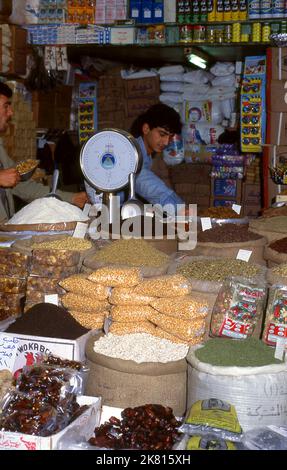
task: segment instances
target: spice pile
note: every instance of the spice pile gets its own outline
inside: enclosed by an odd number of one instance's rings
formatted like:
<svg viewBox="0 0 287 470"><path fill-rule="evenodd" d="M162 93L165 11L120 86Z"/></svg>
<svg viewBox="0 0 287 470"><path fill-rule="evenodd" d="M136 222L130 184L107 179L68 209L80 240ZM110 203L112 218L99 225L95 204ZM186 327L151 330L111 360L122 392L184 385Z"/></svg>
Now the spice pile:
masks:
<svg viewBox="0 0 287 470"><path fill-rule="evenodd" d="M287 237L280 239L273 242L268 246L273 250L278 252L279 253L287 253Z"/></svg>
<svg viewBox="0 0 287 470"><path fill-rule="evenodd" d="M261 236L252 232L248 230L248 225L230 224L225 224L221 226L218 225L208 230L198 233L197 238L198 242L204 242L227 243L244 242L253 240L257 240L261 238Z"/></svg>
<svg viewBox="0 0 287 470"><path fill-rule="evenodd" d="M229 207L209 207L209 208L201 212L200 215L202 217L206 217L219 219L240 218L242 217L231 208Z"/></svg>

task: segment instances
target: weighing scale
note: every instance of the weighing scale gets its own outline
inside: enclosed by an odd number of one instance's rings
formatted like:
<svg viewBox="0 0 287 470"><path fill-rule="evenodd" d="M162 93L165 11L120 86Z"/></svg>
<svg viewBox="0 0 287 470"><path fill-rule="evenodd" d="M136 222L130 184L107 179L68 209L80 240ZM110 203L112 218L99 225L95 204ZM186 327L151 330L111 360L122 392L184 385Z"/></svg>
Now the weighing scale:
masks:
<svg viewBox="0 0 287 470"><path fill-rule="evenodd" d="M81 151L80 158L80 164L84 177L92 188L103 193L103 203L107 205L109 209L110 224L112 224L115 216L115 212L118 208L116 194L130 184L130 205L129 200L124 204L125 208L125 214L130 213L129 217L142 214L141 203L134 198L134 175L140 171L143 159L140 147L137 141L132 135L125 131L117 129L105 129L96 133L86 142ZM126 209L129 204L129 210Z"/></svg>

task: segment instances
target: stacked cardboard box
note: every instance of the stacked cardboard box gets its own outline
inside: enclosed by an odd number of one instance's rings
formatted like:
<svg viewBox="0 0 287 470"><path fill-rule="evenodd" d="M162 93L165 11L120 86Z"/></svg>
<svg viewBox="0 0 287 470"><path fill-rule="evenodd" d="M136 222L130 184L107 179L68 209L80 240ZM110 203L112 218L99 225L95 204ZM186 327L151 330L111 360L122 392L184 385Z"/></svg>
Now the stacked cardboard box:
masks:
<svg viewBox="0 0 287 470"><path fill-rule="evenodd" d="M130 129L131 125L137 116L143 113L151 106L159 102L160 88L160 83L158 75L153 77L149 77L136 79L129 79L124 81L125 93L125 129Z"/></svg>
<svg viewBox="0 0 287 470"><path fill-rule="evenodd" d="M13 118L6 133L2 136L3 142L8 154L13 160L18 161L30 158L36 158L36 127L31 108L30 103L25 100L26 90L24 86L17 82L6 82L13 90L12 107L13 105Z"/></svg>
<svg viewBox="0 0 287 470"><path fill-rule="evenodd" d="M0 24L0 45L1 49L0 60L0 69L2 74L26 75L27 55L27 31L18 26L5 24Z"/></svg>
<svg viewBox="0 0 287 470"><path fill-rule="evenodd" d="M198 210L202 210L208 208L210 204L210 179L211 165L207 164L188 164L184 163L170 168L170 176L173 187L177 194L183 199L186 204L198 204Z"/></svg>
<svg viewBox="0 0 287 470"><path fill-rule="evenodd" d="M243 183L242 202L244 216L259 216L261 209L261 183L250 184L245 182Z"/></svg>
<svg viewBox="0 0 287 470"><path fill-rule="evenodd" d="M98 129L101 130L105 128L115 128L124 129L124 124L125 114L124 109L125 105L124 98L124 81L120 76L121 68L117 67L110 70L100 77L98 83Z"/></svg>
<svg viewBox="0 0 287 470"><path fill-rule="evenodd" d="M33 92L32 97L32 106L34 119L38 128L63 129L70 129L70 123L71 105L72 97L72 87L67 86L59 86L49 92L39 91Z"/></svg>

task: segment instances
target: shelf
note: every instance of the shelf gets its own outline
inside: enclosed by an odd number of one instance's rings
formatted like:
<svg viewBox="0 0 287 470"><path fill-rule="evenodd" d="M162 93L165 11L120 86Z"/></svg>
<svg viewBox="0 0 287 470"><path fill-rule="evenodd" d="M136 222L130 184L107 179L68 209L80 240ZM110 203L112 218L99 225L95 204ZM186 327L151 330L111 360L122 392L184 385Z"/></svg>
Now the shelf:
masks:
<svg viewBox="0 0 287 470"><path fill-rule="evenodd" d="M100 45L96 44L70 45L67 46L69 62L79 62L81 56L88 56L115 61L124 63L150 67L154 67L169 63L174 64L178 63L183 64L187 64L185 52L185 48L191 48L200 49L210 56L211 63L217 60L231 61L242 60L247 56L253 56L264 55L270 44L258 43L249 44L243 43L213 44L200 43L183 43L185 44L167 45L163 44L141 45L136 44L126 45Z"/></svg>

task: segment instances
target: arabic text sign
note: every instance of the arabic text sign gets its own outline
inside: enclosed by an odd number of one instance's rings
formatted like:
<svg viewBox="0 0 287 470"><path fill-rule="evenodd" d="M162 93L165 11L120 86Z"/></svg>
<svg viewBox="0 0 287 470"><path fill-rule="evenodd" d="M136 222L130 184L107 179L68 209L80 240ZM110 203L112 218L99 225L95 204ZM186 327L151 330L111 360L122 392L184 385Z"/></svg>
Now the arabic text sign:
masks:
<svg viewBox="0 0 287 470"><path fill-rule="evenodd" d="M18 339L8 335L4 333L0 333L0 370L7 369L11 371L13 370L14 363L16 358Z"/></svg>

